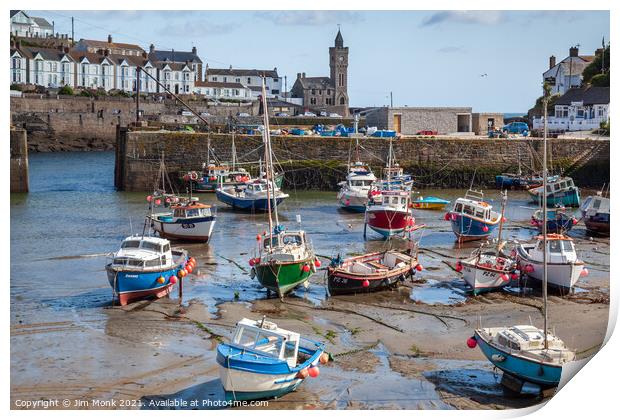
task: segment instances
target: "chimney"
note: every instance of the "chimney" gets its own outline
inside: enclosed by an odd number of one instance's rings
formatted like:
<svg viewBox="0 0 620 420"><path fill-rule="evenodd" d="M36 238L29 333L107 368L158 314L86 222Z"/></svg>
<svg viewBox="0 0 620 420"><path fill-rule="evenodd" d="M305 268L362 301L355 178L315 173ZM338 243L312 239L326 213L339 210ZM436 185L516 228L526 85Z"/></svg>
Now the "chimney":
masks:
<svg viewBox="0 0 620 420"><path fill-rule="evenodd" d="M153 54L155 49L155 48L154 44L150 44L149 50L149 54Z"/></svg>
<svg viewBox="0 0 620 420"><path fill-rule="evenodd" d="M192 48L192 54L196 55L197 53L197 49L194 45Z"/></svg>
<svg viewBox="0 0 620 420"><path fill-rule="evenodd" d="M569 57L578 57L579 53L579 50L577 46L576 46L569 48Z"/></svg>
<svg viewBox="0 0 620 420"><path fill-rule="evenodd" d="M229 68L229 70L232 70L232 65L230 65Z"/></svg>
<svg viewBox="0 0 620 420"><path fill-rule="evenodd" d="M554 67L555 67L556 63L556 57L552 55L552 56L549 57L549 67L550 69Z"/></svg>
<svg viewBox="0 0 620 420"><path fill-rule="evenodd" d="M111 45L112 41L112 37L109 33L108 38L108 43L110 43Z"/></svg>
<svg viewBox="0 0 620 420"><path fill-rule="evenodd" d="M301 77L301 73L297 73L297 79L300 79Z"/></svg>
<svg viewBox="0 0 620 420"><path fill-rule="evenodd" d="M70 47L66 46L64 48L64 53L68 54L70 49L68 48Z"/></svg>
<svg viewBox="0 0 620 420"><path fill-rule="evenodd" d="M306 73L304 72L302 72L302 78L306 78Z"/></svg>
<svg viewBox="0 0 620 420"><path fill-rule="evenodd" d="M148 56L146 52L143 52L142 55L142 57L146 59Z"/></svg>
<svg viewBox="0 0 620 420"><path fill-rule="evenodd" d="M107 56L105 57L109 56L110 51L109 49L105 49L104 52L104 56Z"/></svg>

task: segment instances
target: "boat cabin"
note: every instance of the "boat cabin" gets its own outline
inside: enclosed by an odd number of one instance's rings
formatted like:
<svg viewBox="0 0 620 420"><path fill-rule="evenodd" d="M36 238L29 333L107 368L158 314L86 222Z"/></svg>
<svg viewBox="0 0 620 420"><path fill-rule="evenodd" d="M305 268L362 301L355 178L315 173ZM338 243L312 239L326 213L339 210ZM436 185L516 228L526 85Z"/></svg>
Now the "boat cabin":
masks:
<svg viewBox="0 0 620 420"><path fill-rule="evenodd" d="M386 180L396 178L400 178L404 176L404 172L403 168L402 168L397 165L393 165L395 166L384 168L383 173L384 173L384 177Z"/></svg>
<svg viewBox="0 0 620 420"><path fill-rule="evenodd" d="M122 266L129 268L140 269L145 269L167 267L173 264L173 259L171 247L169 241L163 238L133 236L125 239L121 244L121 248L114 256L112 264L117 267Z"/></svg>
<svg viewBox="0 0 620 420"><path fill-rule="evenodd" d="M301 231L288 231L277 234L267 235L264 240L262 244L263 250L271 250L291 245L294 246L303 246L306 242L305 232Z"/></svg>
<svg viewBox="0 0 620 420"><path fill-rule="evenodd" d="M497 343L506 348L517 351L525 351L538 349L543 345L544 339L542 331L532 326L514 326L500 331L497 336Z"/></svg>
<svg viewBox="0 0 620 420"><path fill-rule="evenodd" d="M208 217L212 215L211 206L203 204L191 203L187 205L177 206L173 207L173 217L178 218L189 218Z"/></svg>
<svg viewBox="0 0 620 420"><path fill-rule="evenodd" d="M572 238L565 235L557 234L547 234L547 246L548 254L547 258L549 263L562 263L577 261L577 255ZM535 248L530 252L530 256L539 261L543 261L543 235L536 236L537 242Z"/></svg>
<svg viewBox="0 0 620 420"><path fill-rule="evenodd" d="M492 210L492 206L484 201L482 193L477 191L468 191L464 198L458 198L455 202L452 212L468 217L467 216L487 221L492 221L494 216Z"/></svg>
<svg viewBox="0 0 620 420"><path fill-rule="evenodd" d="M597 214L607 213L608 215L610 212L610 199L598 195L596 196L589 196L584 202L581 207L581 211L585 213L586 216L593 216Z"/></svg>
<svg viewBox="0 0 620 420"><path fill-rule="evenodd" d="M249 351L280 360L285 361L292 368L297 365L297 358L300 340L300 336L298 333L289 331L279 328L275 323L264 320L255 321L245 318L238 322L232 340L231 344Z"/></svg>
<svg viewBox="0 0 620 420"><path fill-rule="evenodd" d="M408 191L398 190L393 191L381 191L379 195L374 196L374 201L375 205L379 205L401 209L407 209L409 202L410 198L410 194Z"/></svg>
<svg viewBox="0 0 620 420"><path fill-rule="evenodd" d="M574 183L572 178L561 178L553 182L547 184L546 188L547 194L551 194L560 192L568 190L575 187Z"/></svg>

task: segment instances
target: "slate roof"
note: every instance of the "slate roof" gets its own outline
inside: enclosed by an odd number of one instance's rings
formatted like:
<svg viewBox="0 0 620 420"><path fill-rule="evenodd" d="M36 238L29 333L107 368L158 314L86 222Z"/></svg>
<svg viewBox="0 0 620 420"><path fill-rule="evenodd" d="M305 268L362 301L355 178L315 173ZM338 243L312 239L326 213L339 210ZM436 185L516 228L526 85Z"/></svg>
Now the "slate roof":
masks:
<svg viewBox="0 0 620 420"><path fill-rule="evenodd" d="M304 90L305 89L319 89L334 88L330 77L307 77L305 78L298 78Z"/></svg>
<svg viewBox="0 0 620 420"><path fill-rule="evenodd" d="M28 47L20 47L19 50L25 57L29 58L33 58L39 54L46 60L53 61L60 61L66 54L70 59L74 59L70 53L68 54L61 50L57 48L50 48Z"/></svg>
<svg viewBox="0 0 620 420"><path fill-rule="evenodd" d="M214 75L237 76L241 77L254 76L261 77L264 75L265 77L278 78L277 70L273 69L273 70L247 69L230 69L232 68L225 69L207 68L207 75Z"/></svg>
<svg viewBox="0 0 620 420"><path fill-rule="evenodd" d="M87 46L101 49L112 48L123 48L127 49L138 50L144 53L144 50L140 46L136 44L120 43L116 42L108 43L107 41L80 39L79 43L83 44Z"/></svg>
<svg viewBox="0 0 620 420"><path fill-rule="evenodd" d="M52 26L45 18L39 17L31 17L31 18L39 27L43 27L51 29L52 27Z"/></svg>
<svg viewBox="0 0 620 420"><path fill-rule="evenodd" d="M583 101L583 105L609 104L610 100L610 87L592 87L573 88L569 90L556 101L554 105L571 105L572 102L578 102Z"/></svg>
<svg viewBox="0 0 620 420"><path fill-rule="evenodd" d="M180 62L184 63L188 61L198 63L202 63L202 62L198 55L190 51L190 52L166 50L155 50L150 54L153 60L157 61Z"/></svg>
<svg viewBox="0 0 620 420"><path fill-rule="evenodd" d="M223 88L227 88L246 89L246 87L240 83L221 82L205 81L196 81L195 84L196 87L208 87Z"/></svg>

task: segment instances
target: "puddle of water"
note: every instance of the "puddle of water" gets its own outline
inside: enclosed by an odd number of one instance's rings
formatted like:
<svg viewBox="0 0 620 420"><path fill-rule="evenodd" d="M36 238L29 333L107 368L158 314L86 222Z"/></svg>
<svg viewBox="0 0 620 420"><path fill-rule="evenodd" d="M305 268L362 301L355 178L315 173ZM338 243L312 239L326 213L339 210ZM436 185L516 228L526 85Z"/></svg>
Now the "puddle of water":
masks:
<svg viewBox="0 0 620 420"><path fill-rule="evenodd" d="M467 299L467 290L465 285L461 280L443 281L429 279L423 284L413 286L411 292L410 297L412 301L433 305L437 304L446 305L452 305L465 302Z"/></svg>

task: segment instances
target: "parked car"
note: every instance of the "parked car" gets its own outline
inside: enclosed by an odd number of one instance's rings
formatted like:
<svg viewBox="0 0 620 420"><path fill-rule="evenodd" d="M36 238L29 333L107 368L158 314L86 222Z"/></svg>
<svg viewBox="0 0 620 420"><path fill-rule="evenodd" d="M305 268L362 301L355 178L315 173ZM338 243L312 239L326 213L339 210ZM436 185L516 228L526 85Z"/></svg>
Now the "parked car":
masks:
<svg viewBox="0 0 620 420"><path fill-rule="evenodd" d="M529 132L529 128L527 123L523 122L516 122L516 121L508 124L503 127L502 130L505 133L514 134L518 134L527 135Z"/></svg>
<svg viewBox="0 0 620 420"><path fill-rule="evenodd" d="M194 114L190 111L185 110L181 110L180 113L180 115L185 116L193 116Z"/></svg>
<svg viewBox="0 0 620 420"><path fill-rule="evenodd" d="M243 112L239 112L238 114L237 112L237 117L243 118L248 117L249 117L251 116L247 113Z"/></svg>
<svg viewBox="0 0 620 420"><path fill-rule="evenodd" d="M316 114L312 112L307 111L305 112L304 112L303 116L306 117L314 117L318 116Z"/></svg>
<svg viewBox="0 0 620 420"><path fill-rule="evenodd" d="M326 111L322 111L318 114L322 117L327 117L328 115Z"/></svg>
<svg viewBox="0 0 620 420"><path fill-rule="evenodd" d="M202 112L199 114L203 117L207 117L211 115L209 112Z"/></svg>
<svg viewBox="0 0 620 420"><path fill-rule="evenodd" d="M289 117L289 114L288 114L284 112L279 112L275 113L275 116L278 117Z"/></svg>
<svg viewBox="0 0 620 420"><path fill-rule="evenodd" d="M329 117L336 118L342 118L342 116L336 113L331 113L330 112Z"/></svg>

